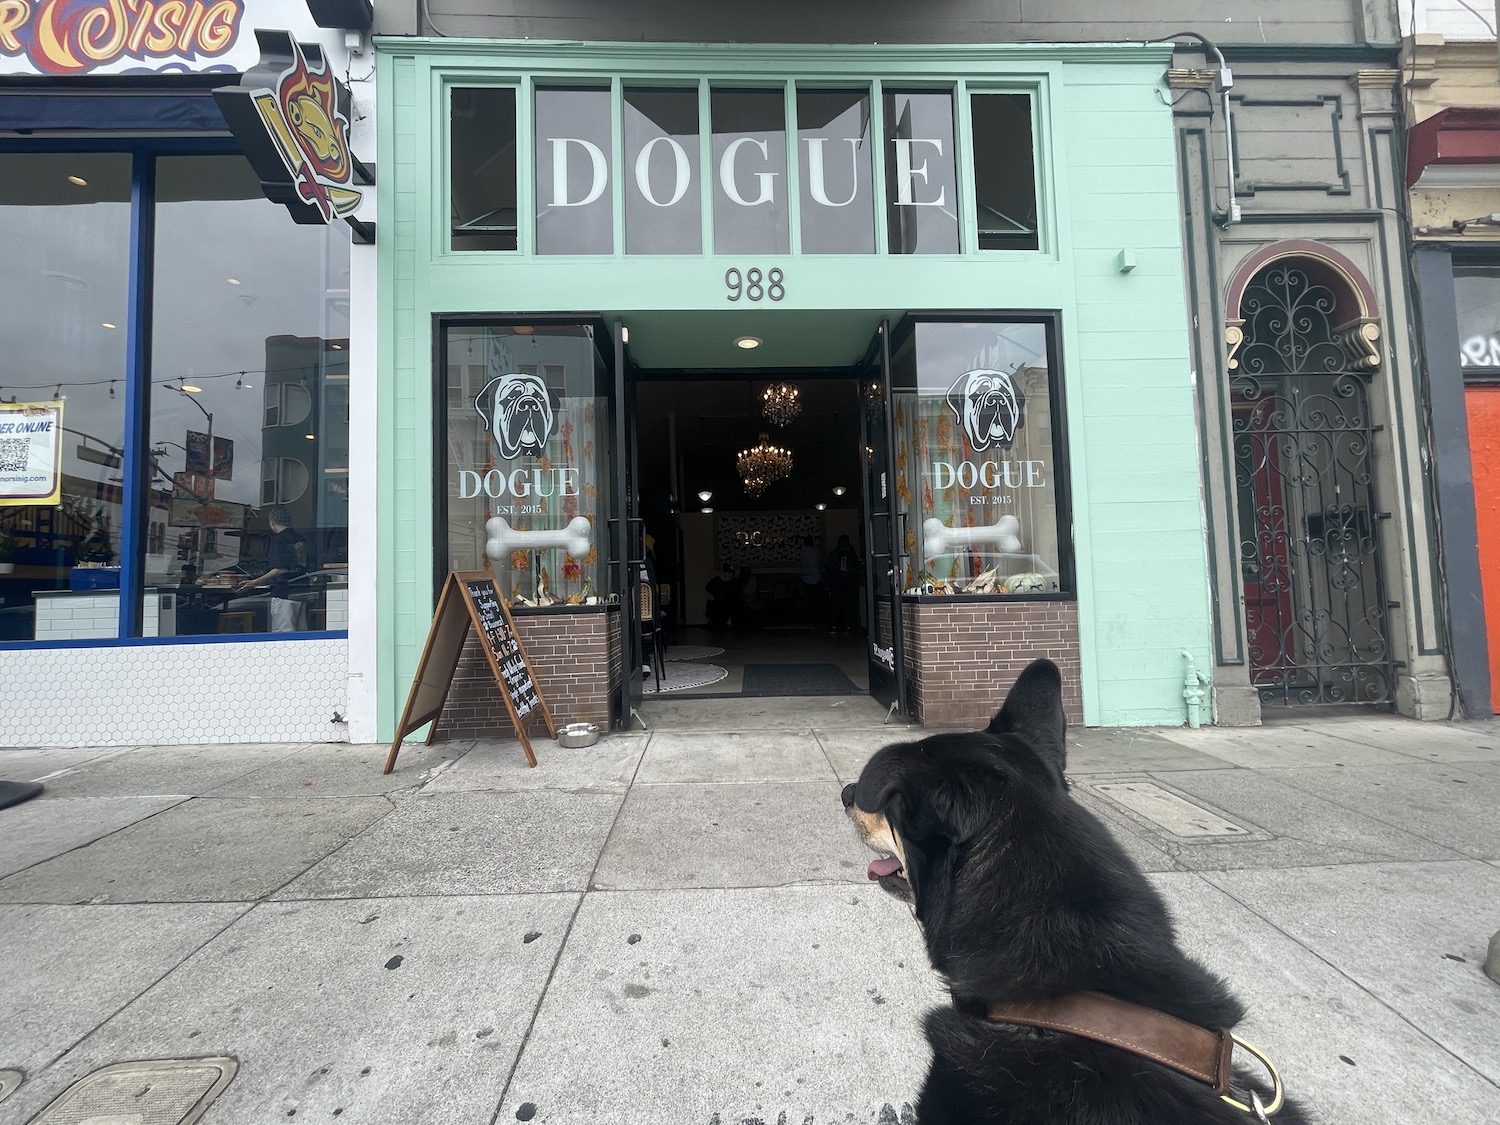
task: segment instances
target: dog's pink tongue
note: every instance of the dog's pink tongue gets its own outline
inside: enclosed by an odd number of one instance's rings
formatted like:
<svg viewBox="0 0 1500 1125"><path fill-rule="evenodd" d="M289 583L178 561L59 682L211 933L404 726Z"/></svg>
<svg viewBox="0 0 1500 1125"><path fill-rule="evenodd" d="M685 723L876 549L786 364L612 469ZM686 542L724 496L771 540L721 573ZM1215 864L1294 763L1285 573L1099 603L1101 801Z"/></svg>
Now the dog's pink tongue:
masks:
<svg viewBox="0 0 1500 1125"><path fill-rule="evenodd" d="M886 857L871 861L867 870L867 876L869 880L874 881L882 877L893 874L901 869L900 860L894 857Z"/></svg>

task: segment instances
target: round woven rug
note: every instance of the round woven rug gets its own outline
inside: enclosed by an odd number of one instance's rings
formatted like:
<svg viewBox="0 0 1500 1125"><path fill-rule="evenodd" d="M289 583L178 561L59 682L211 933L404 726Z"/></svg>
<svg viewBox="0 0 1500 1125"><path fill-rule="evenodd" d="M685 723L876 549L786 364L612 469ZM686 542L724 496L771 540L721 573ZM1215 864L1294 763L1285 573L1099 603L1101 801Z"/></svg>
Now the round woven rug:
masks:
<svg viewBox="0 0 1500 1125"><path fill-rule="evenodd" d="M681 645L669 647L666 658L667 662L694 661L702 661L721 654L725 651L722 647L690 645Z"/></svg>
<svg viewBox="0 0 1500 1125"><path fill-rule="evenodd" d="M716 665L681 661L666 661L663 666L660 682L660 693L679 691L713 684L727 677L727 669ZM648 695L657 693L657 681L655 675L643 676L643 690Z"/></svg>

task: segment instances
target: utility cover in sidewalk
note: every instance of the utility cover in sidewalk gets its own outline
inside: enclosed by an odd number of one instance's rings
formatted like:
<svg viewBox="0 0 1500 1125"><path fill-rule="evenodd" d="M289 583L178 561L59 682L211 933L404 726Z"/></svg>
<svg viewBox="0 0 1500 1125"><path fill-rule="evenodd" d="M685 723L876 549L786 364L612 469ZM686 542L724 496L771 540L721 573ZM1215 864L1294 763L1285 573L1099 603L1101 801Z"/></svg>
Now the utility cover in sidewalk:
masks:
<svg viewBox="0 0 1500 1125"><path fill-rule="evenodd" d="M20 1085L24 1078L22 1071L12 1069L0 1070L0 1101L2 1101Z"/></svg>
<svg viewBox="0 0 1500 1125"><path fill-rule="evenodd" d="M1186 838L1222 837L1250 835L1249 830L1233 823L1153 783L1147 782L1094 783L1091 788L1150 821L1176 836Z"/></svg>
<svg viewBox="0 0 1500 1125"><path fill-rule="evenodd" d="M233 1058L221 1057L199 1059L151 1060L113 1064L92 1073L74 1084L34 1119L32 1125L188 1125L197 1122L234 1077L239 1063Z"/></svg>

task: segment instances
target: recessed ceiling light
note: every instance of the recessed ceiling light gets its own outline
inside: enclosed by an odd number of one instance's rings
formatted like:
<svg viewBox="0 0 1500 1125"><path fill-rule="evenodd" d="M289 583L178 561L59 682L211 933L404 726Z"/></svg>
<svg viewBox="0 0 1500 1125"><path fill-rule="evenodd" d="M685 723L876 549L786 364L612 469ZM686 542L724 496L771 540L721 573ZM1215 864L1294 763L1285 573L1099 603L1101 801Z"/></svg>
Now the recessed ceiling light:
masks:
<svg viewBox="0 0 1500 1125"><path fill-rule="evenodd" d="M117 328L116 324L109 322L102 322L102 327L106 329L110 329L112 330Z"/></svg>
<svg viewBox="0 0 1500 1125"><path fill-rule="evenodd" d="M711 514L714 512L714 508L706 506L701 509L701 514Z"/></svg>
<svg viewBox="0 0 1500 1125"><path fill-rule="evenodd" d="M240 280L232 277L226 279L228 284L238 286L242 284Z"/></svg>
<svg viewBox="0 0 1500 1125"><path fill-rule="evenodd" d="M735 346L744 350L752 350L760 346L763 342L760 338L752 336L741 336L734 340Z"/></svg>
<svg viewBox="0 0 1500 1125"><path fill-rule="evenodd" d="M844 496L847 490L845 486L835 486L832 490L834 495L839 497Z"/></svg>
<svg viewBox="0 0 1500 1125"><path fill-rule="evenodd" d="M66 177L69 182L77 186L87 186L87 180L83 177L76 175L70 175Z"/></svg>
<svg viewBox="0 0 1500 1125"><path fill-rule="evenodd" d="M308 440L316 440L316 435L312 433L307 433L304 437Z"/></svg>
<svg viewBox="0 0 1500 1125"><path fill-rule="evenodd" d="M698 498L705 503L711 500L713 493L709 490L702 490L697 493Z"/></svg>
<svg viewBox="0 0 1500 1125"><path fill-rule="evenodd" d="M343 350L343 345L338 343L333 343L330 345L333 350Z"/></svg>
<svg viewBox="0 0 1500 1125"><path fill-rule="evenodd" d="M827 507L826 503L820 502L814 505L815 509L819 511L824 511Z"/></svg>
<svg viewBox="0 0 1500 1125"><path fill-rule="evenodd" d="M180 385L179 390L188 393L201 393L202 388L201 387L183 382Z"/></svg>

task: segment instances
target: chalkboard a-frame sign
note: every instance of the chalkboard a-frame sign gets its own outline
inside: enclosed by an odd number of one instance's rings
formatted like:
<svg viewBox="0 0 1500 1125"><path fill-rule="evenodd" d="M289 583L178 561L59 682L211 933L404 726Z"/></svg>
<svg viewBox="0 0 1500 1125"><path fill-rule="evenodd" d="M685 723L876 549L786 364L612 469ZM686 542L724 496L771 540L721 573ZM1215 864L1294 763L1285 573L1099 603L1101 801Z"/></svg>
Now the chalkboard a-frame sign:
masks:
<svg viewBox="0 0 1500 1125"><path fill-rule="evenodd" d="M537 764L526 730L539 711L553 740L558 736L554 720L536 684L532 669L491 572L450 572L441 592L429 633L383 773L392 772L402 742L408 734L429 722L435 723L443 708L471 624L475 630L530 766Z"/></svg>

